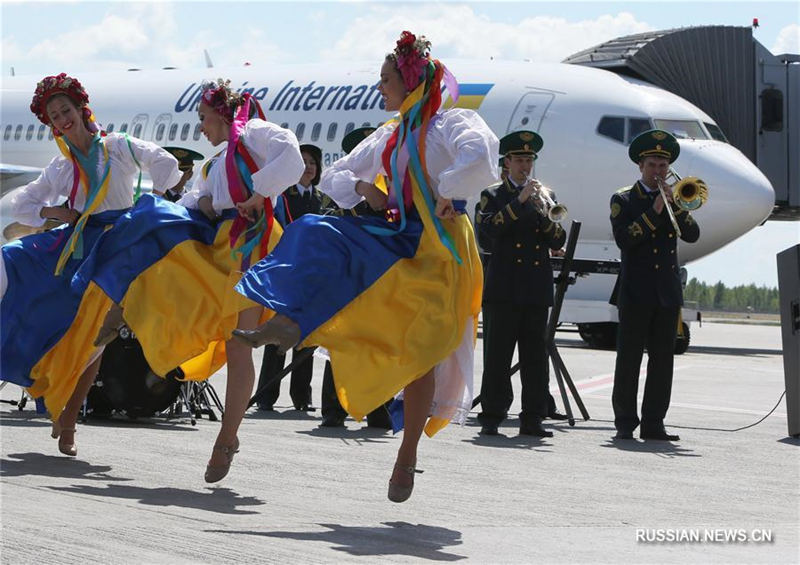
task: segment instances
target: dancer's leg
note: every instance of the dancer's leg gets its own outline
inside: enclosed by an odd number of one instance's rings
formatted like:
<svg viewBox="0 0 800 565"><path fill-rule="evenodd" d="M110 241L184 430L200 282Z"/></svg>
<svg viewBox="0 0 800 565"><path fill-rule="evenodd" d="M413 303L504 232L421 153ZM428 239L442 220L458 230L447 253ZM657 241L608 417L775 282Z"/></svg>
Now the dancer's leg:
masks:
<svg viewBox="0 0 800 565"><path fill-rule="evenodd" d="M237 433L244 416L253 388L255 377L255 371L252 356L252 348L236 339L226 341L227 365L227 378L225 398L225 413L208 466L220 469L225 468L225 474L238 445ZM263 308L255 307L239 313L238 328L248 330L256 328ZM215 480L222 479L223 475ZM207 472L207 481L209 476Z"/></svg>
<svg viewBox="0 0 800 565"><path fill-rule="evenodd" d="M413 482L413 475L409 475L403 468L415 467L417 458L417 449L422 433L430 412L435 389L435 384L433 368L423 376L405 387L403 399L404 406L404 425L403 438L397 455L396 464L391 481L400 486L410 486Z"/></svg>
<svg viewBox="0 0 800 565"><path fill-rule="evenodd" d="M89 364L80 377L77 384L64 409L55 422L53 428L53 435L59 438L59 448L62 453L70 455L77 454L74 437L77 420L85 400L98 372L102 358L101 355L95 360Z"/></svg>

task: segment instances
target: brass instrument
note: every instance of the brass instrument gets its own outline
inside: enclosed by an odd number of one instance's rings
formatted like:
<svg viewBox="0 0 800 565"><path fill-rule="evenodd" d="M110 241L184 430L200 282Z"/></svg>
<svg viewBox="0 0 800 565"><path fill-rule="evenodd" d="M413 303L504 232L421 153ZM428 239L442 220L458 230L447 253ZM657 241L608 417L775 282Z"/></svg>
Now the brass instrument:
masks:
<svg viewBox="0 0 800 565"><path fill-rule="evenodd" d="M535 200L536 205L540 212L548 218L552 222L559 223L566 219L568 215L568 208L562 204L555 203L549 195L550 189L544 186L537 179L528 178L526 182L533 182L537 189L530 197Z"/></svg>
<svg viewBox="0 0 800 565"><path fill-rule="evenodd" d="M670 167L665 179L661 179L658 175L654 177L668 213L670 220L677 236L681 237L681 231L677 223L674 212L665 191L669 191L675 203L680 209L688 211L696 210L704 204L708 198L708 188L704 181L696 177L691 177L681 178L675 170ZM671 184L667 182L667 179L675 179Z"/></svg>

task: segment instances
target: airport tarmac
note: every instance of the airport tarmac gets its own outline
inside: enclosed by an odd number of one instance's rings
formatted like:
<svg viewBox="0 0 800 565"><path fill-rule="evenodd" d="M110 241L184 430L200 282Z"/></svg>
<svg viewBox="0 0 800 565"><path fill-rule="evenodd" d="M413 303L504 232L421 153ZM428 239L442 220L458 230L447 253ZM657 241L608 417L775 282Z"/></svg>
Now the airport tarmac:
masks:
<svg viewBox="0 0 800 565"><path fill-rule="evenodd" d="M515 563L800 563L800 441L787 437L785 400L778 402L784 387L780 326L705 323L692 326L692 343L687 354L676 357L673 396L666 427L681 436L681 442L614 442L610 400L615 352L586 349L576 333L558 332L558 347L592 419L588 421L547 423L556 436L542 440L518 436L516 414L506 421L499 437L479 437L475 411L464 427L452 425L421 443L416 487L411 500L399 505L386 500L386 488L400 437L348 420L346 429L319 429L320 414L292 411L285 379L277 412L249 412L240 430L241 449L227 478L212 487L203 482L204 467L219 425L203 417L193 427L186 418L92 421L78 428L78 458L59 455L46 418L35 413L30 402L23 411L2 403L0 478L3 563L409 563L434 562ZM322 361L318 360L313 383L315 404L320 400ZM475 386L481 385L481 343L477 344ZM2 399L17 399L20 390L8 385L2 392ZM224 373L211 378L217 392L224 393ZM748 428L777 406L774 412L759 424ZM520 411L517 397L511 413Z"/></svg>

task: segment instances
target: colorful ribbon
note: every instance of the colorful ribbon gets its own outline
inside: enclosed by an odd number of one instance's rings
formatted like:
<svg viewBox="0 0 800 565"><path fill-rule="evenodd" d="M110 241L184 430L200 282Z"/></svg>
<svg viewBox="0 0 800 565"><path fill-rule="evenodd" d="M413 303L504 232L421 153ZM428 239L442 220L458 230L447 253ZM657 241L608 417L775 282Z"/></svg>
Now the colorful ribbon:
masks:
<svg viewBox="0 0 800 565"><path fill-rule="evenodd" d="M415 205L422 218L425 209L427 218L435 230L442 244L452 255L459 264L463 263L452 239L435 213L436 204L427 170L425 151L427 131L431 119L441 105L441 84L443 80L447 89L454 101L458 98L459 88L454 76L437 60L431 60L426 70L426 77L404 100L400 109L400 122L390 138L382 155L384 168L389 174L391 204L397 203L400 219L397 229L382 228L375 226L364 226L371 233L384 236L393 236L405 230L407 212Z"/></svg>
<svg viewBox="0 0 800 565"><path fill-rule="evenodd" d="M88 175L66 143L58 136L56 140L59 148L64 156L73 162L73 187L71 191L69 205L73 208L77 189L77 182L78 176L83 185L86 196L86 204L83 212L76 222L73 232L63 248L56 265L55 275L60 275L67 261L72 257L80 260L83 256L83 243L82 232L89 218L97 209L106 196L111 176L109 152L107 145L101 138L99 142L103 148L104 168L101 178L96 182L90 183Z"/></svg>
<svg viewBox="0 0 800 565"><path fill-rule="evenodd" d="M253 195L252 173L257 171L258 167L242 141L241 136L249 119L250 103L254 101L260 119L266 119L258 102L246 93L231 126L225 162L229 193L234 204L245 202ZM259 258L266 256L268 249L268 243L274 220L272 204L270 198L264 198L264 209L255 222L240 215L233 222L230 233L231 256L241 255L241 267L243 271L249 268L251 255L254 249L260 245ZM239 246L235 245L243 234L244 240Z"/></svg>

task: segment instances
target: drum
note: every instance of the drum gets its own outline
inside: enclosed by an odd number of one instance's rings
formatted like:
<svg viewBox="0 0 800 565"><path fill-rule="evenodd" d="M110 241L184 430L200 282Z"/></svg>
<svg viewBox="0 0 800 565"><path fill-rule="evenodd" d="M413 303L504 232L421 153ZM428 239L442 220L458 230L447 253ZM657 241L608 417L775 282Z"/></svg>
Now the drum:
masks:
<svg viewBox="0 0 800 565"><path fill-rule="evenodd" d="M96 381L87 399L87 407L96 415L110 414L114 410L123 411L130 417L151 416L168 408L175 402L179 395L182 382L174 379L173 372L164 379L153 373L146 361L139 343L135 336L126 326L120 330L120 336L108 344L105 349Z"/></svg>

